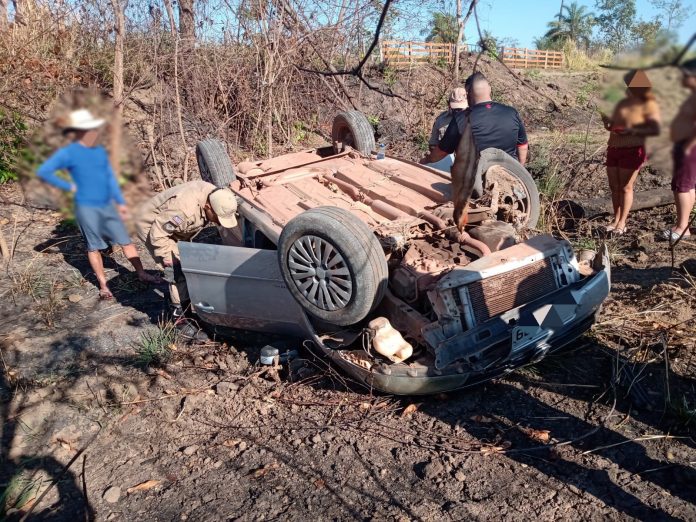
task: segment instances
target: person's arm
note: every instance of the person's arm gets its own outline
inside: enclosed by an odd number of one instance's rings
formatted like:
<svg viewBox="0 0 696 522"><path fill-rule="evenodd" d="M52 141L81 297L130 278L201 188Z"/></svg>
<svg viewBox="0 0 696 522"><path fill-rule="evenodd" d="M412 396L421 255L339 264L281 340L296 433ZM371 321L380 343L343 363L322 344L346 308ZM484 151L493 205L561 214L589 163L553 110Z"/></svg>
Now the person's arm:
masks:
<svg viewBox="0 0 696 522"><path fill-rule="evenodd" d="M525 127L518 113L517 116L519 123L518 129L517 144L517 148L518 160L520 164L524 166L526 164L528 153L528 139Z"/></svg>
<svg viewBox="0 0 696 522"><path fill-rule="evenodd" d="M119 185L118 180L112 167L107 154L105 150L104 150L107 172L108 170L109 184L109 190L111 198L117 205L121 219L126 220L129 216L129 211Z"/></svg>
<svg viewBox="0 0 696 522"><path fill-rule="evenodd" d="M455 116L448 126L443 137L439 142L439 144L430 152L430 158L432 163L439 161L455 151L462 135L457 122L457 118Z"/></svg>
<svg viewBox="0 0 696 522"><path fill-rule="evenodd" d="M69 155L65 149L59 149L40 166L37 171L37 176L43 181L62 190L70 192L76 192L76 185L73 183L57 176L55 172L68 168Z"/></svg>
<svg viewBox="0 0 696 522"><path fill-rule="evenodd" d="M176 240L173 236L186 221L185 217L179 210L168 210L165 208L160 212L150 228L149 235L149 241L153 248L153 254L156 261L166 266L170 266L172 262L172 252L176 250Z"/></svg>
<svg viewBox="0 0 696 522"><path fill-rule="evenodd" d="M526 164L528 155L528 144L526 144L522 146L518 145L517 150L519 163L524 166Z"/></svg>
<svg viewBox="0 0 696 522"><path fill-rule="evenodd" d="M631 127L630 129L626 129L627 133L638 136L656 136L660 134L660 122L661 120L659 108L655 101L649 101L647 104L645 114L645 123Z"/></svg>

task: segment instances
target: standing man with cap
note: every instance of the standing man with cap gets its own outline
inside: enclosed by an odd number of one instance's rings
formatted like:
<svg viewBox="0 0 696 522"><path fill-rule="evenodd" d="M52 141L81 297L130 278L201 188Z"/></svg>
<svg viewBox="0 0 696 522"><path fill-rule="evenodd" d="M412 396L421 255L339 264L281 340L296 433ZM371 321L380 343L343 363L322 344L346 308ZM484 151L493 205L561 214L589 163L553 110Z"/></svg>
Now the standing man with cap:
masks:
<svg viewBox="0 0 696 522"><path fill-rule="evenodd" d="M100 129L106 120L95 118L88 109L81 109L70 112L63 133L74 133L73 142L57 151L40 166L36 175L44 181L60 189L74 194L75 216L86 245L88 260L98 282L100 299L111 299L113 295L108 287L100 250L106 249L109 244L122 246L123 253L135 269L140 280L147 283L161 283L162 279L145 272L137 251L129 237L123 222L128 216L128 209L109 161L106 149L101 145L97 145ZM70 175L70 181L57 176L56 172L61 170L67 171Z"/></svg>
<svg viewBox="0 0 696 522"><path fill-rule="evenodd" d="M683 63L680 67L682 74L682 85L691 91L690 96L685 100L671 124L670 131L671 139L674 143L673 152L674 168L671 188L674 194L677 214L675 226L663 232L665 238L675 242L681 237L688 237L692 235L688 227L691 213L696 202L696 59L692 59Z"/></svg>
<svg viewBox="0 0 696 522"><path fill-rule="evenodd" d="M607 145L606 166L614 213L614 220L604 228L605 232L613 236L625 234L627 218L633 203L634 185L640 170L647 158L645 145L648 136L657 136L660 131L660 112L648 78L645 72L641 70L629 71L624 78L627 88L627 96L617 104L611 118L602 113L602 119L605 127L610 133Z"/></svg>
<svg viewBox="0 0 696 522"><path fill-rule="evenodd" d="M228 188L217 188L206 181L191 181L170 188L153 197L140 208L136 225L139 237L143 242L155 261L164 268L166 281L170 284L170 298L173 316L178 329L186 336L198 339L197 332L184 318L184 312L188 299L188 293L184 276L180 265L177 241L182 240L189 241L210 223L221 225L226 228L232 228L237 225L236 215L237 205L234 193Z"/></svg>
<svg viewBox="0 0 696 522"><path fill-rule="evenodd" d="M527 159L528 147L526 130L517 110L512 107L492 101L491 86L483 74L478 72L471 75L465 80L465 87L469 103L469 109L455 114L438 145L432 150L430 155L431 161L438 161L447 155L454 153L463 133L468 120L473 125L471 129L478 153L488 148L496 148L502 150L524 165Z"/></svg>
<svg viewBox="0 0 696 522"><path fill-rule="evenodd" d="M432 162L430 158L432 152L438 145L455 114L465 110L468 106L466 89L462 87L457 87L450 93L448 110L443 112L436 118L432 128L431 135L428 143L429 147L429 153L422 159L420 163L447 172L449 172L454 160L454 153L450 154L436 162Z"/></svg>

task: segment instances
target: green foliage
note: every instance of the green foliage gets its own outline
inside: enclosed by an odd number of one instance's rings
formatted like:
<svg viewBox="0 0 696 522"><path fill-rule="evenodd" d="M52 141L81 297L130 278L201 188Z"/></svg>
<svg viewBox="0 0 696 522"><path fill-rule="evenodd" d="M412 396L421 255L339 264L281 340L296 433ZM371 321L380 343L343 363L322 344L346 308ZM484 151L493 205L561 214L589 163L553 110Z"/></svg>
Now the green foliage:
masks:
<svg viewBox="0 0 696 522"><path fill-rule="evenodd" d="M580 105L586 105L591 99L599 90L599 86L597 82L590 80L582 85L578 91L576 95L576 102Z"/></svg>
<svg viewBox="0 0 696 522"><path fill-rule="evenodd" d="M453 15L438 11L430 13L432 17L428 24L427 28L420 33L426 34L426 42L443 43L456 43L458 34L458 25L456 17Z"/></svg>
<svg viewBox="0 0 696 522"><path fill-rule="evenodd" d="M393 68L389 66L384 68L383 75L385 85L391 88L396 84L397 80L397 71Z"/></svg>
<svg viewBox="0 0 696 522"><path fill-rule="evenodd" d="M430 135L426 131L420 130L414 138L414 142L417 144L418 150L424 153L429 151L429 141Z"/></svg>
<svg viewBox="0 0 696 522"><path fill-rule="evenodd" d="M17 164L24 151L24 145L27 132L27 127L20 114L16 112L6 112L0 108L0 184L18 179L17 172Z"/></svg>
<svg viewBox="0 0 696 522"><path fill-rule="evenodd" d="M481 35L481 40L480 38L479 44L486 52L486 54L492 58L497 58L498 54L498 43L496 37L488 30L484 30Z"/></svg>
<svg viewBox="0 0 696 522"><path fill-rule="evenodd" d="M537 69L528 69L524 71L524 74L528 79L533 80L538 80L541 76L541 72Z"/></svg>
<svg viewBox="0 0 696 522"><path fill-rule="evenodd" d="M379 124L380 120L378 116L376 115L367 115L367 119L370 124L376 129Z"/></svg>
<svg viewBox="0 0 696 522"><path fill-rule="evenodd" d="M622 100L625 96L625 90L620 87L615 85L610 85L604 92L602 96L603 100L613 104L615 104Z"/></svg>
<svg viewBox="0 0 696 522"><path fill-rule="evenodd" d="M587 7L576 2L573 2L569 5L564 5L561 14L558 18L548 23L548 30L543 39L545 45L562 46L564 42L571 41L578 45L583 45L586 49L589 45L593 27L595 23L595 19L593 14L587 11Z"/></svg>
<svg viewBox="0 0 696 522"><path fill-rule="evenodd" d="M631 42L630 35L635 23L637 10L635 0L596 0L596 8L598 12L596 20L602 40L615 52L621 51L627 48Z"/></svg>
<svg viewBox="0 0 696 522"><path fill-rule="evenodd" d="M155 366L164 364L171 359L172 355L171 345L176 341L176 332L175 326L171 323L160 323L157 329L144 332L141 335L140 343L136 351L137 359L138 363L144 366Z"/></svg>

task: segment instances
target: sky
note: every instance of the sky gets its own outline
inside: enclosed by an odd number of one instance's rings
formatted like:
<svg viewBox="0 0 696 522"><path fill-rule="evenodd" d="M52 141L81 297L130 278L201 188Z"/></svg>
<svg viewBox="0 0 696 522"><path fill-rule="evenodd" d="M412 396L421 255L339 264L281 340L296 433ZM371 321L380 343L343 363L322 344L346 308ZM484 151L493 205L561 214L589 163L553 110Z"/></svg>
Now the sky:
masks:
<svg viewBox="0 0 696 522"><path fill-rule="evenodd" d="M489 29L495 37L500 38L510 37L518 40L520 47L534 48L533 42L535 38L544 34L547 29L547 24L553 17L557 15L561 4L560 0L533 0L526 2L519 0L480 0L478 10L482 29ZM678 34L680 43L685 43L696 30L696 0L685 0L685 4L690 10L691 14L679 30ZM636 0L638 18L652 20L658 14L648 0ZM475 24L471 19L467 24L465 35L465 40L470 43L474 43L478 39L475 35ZM577 0L580 5L586 5L590 11L594 10L595 0ZM566 6L573 0L565 0ZM463 2L466 6L469 2Z"/></svg>

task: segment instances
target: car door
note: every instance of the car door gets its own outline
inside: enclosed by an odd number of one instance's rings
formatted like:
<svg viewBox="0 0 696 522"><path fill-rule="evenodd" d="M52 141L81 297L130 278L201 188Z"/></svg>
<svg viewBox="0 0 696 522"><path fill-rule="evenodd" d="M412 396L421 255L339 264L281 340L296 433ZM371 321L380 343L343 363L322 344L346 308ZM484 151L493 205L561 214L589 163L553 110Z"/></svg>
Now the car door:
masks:
<svg viewBox="0 0 696 522"><path fill-rule="evenodd" d="M241 247L185 242L178 242L180 257L185 276L193 311L208 323L247 330L303 337L309 336L305 326L307 322L303 311L287 289L279 269L276 251Z"/></svg>

